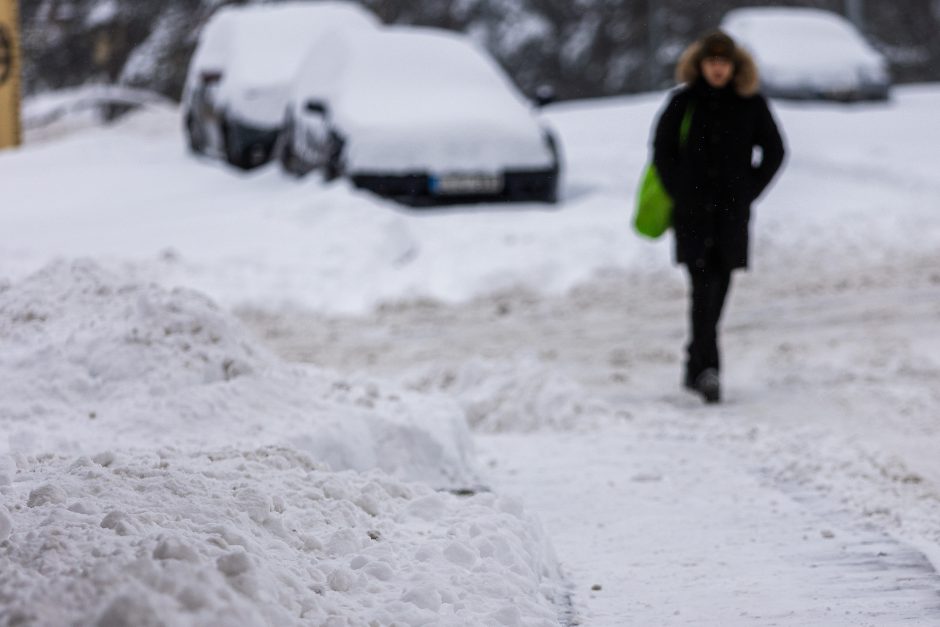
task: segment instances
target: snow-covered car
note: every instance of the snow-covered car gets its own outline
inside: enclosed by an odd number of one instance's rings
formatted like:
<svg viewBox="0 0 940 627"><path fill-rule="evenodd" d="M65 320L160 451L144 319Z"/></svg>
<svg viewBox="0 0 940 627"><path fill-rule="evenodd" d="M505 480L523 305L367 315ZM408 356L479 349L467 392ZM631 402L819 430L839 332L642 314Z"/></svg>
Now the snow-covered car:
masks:
<svg viewBox="0 0 940 627"><path fill-rule="evenodd" d="M240 168L253 168L269 160L283 120L283 112L289 97L291 82L307 50L325 35L354 30L378 28L379 22L374 15L352 3L336 1L298 2L242 7L226 7L215 13L202 31L188 70L182 102L185 130L190 148L195 152L217 156Z"/></svg>
<svg viewBox="0 0 940 627"><path fill-rule="evenodd" d="M866 41L850 21L839 15L828 11L808 8L748 8L728 11L720 26L751 52L760 68L763 92L772 97L795 99L830 99L844 101L867 100L883 100L889 97L891 81L886 58Z"/></svg>
<svg viewBox="0 0 940 627"><path fill-rule="evenodd" d="M312 49L300 69L286 113L279 158L287 171L300 175L319 169L328 178L346 176L356 186L412 205L493 200L555 202L560 171L558 146L553 135L538 119L535 106L525 98L493 59L466 36L433 28L391 27L325 39Z"/></svg>

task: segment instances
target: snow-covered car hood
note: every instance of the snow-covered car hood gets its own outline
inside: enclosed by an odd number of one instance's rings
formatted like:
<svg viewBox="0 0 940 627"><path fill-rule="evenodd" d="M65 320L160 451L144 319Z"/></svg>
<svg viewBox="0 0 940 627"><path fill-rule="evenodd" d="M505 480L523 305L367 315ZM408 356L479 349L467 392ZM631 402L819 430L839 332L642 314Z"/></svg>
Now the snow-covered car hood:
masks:
<svg viewBox="0 0 940 627"><path fill-rule="evenodd" d="M530 114L506 117L496 116L483 111L472 114L439 111L437 116L421 107L410 114L393 116L340 114L334 123L346 142L345 151L346 169L351 172L401 173L418 171L441 172L499 172L507 170L545 170L555 166L555 158L543 129Z"/></svg>
<svg viewBox="0 0 940 627"><path fill-rule="evenodd" d="M283 124L284 114L289 98L290 84L285 82L265 85L250 86L244 85L228 89L220 89L217 105L230 118L260 129L273 129L278 128Z"/></svg>

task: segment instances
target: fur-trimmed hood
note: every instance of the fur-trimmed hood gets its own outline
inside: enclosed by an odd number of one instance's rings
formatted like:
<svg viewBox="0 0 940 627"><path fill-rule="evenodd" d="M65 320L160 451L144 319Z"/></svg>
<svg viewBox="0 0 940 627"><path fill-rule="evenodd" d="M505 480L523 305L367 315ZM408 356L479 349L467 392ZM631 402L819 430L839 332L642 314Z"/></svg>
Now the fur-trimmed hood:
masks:
<svg viewBox="0 0 940 627"><path fill-rule="evenodd" d="M734 58L735 72L733 80L736 93L743 97L751 97L758 93L760 86L759 73L756 64L751 55L740 46L736 46ZM676 80L680 83L693 84L700 76L700 65L702 54L703 41L699 40L689 46L681 55L676 68Z"/></svg>

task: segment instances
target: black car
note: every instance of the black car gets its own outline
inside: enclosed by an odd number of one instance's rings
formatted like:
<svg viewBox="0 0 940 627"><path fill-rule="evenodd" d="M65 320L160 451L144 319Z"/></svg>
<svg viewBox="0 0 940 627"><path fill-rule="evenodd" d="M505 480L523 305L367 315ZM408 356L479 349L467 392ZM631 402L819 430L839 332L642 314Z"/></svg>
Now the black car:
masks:
<svg viewBox="0 0 940 627"><path fill-rule="evenodd" d="M555 203L560 179L560 153L554 135L540 123L533 104L525 98L490 56L464 35L429 28L391 27L381 30L356 32L338 39L326 39L304 60L287 108L278 157L286 170L299 175L318 170L327 178L347 177L355 186L410 204L439 204L476 201L530 201Z"/></svg>

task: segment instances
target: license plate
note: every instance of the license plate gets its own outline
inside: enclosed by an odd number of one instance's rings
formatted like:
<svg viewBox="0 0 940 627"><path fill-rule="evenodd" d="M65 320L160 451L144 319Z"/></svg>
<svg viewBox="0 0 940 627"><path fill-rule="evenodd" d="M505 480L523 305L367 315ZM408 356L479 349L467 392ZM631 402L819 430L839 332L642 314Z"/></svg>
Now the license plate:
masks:
<svg viewBox="0 0 940 627"><path fill-rule="evenodd" d="M480 174L451 174L449 175L432 176L429 183L431 193L441 195L486 194L497 194L503 191L504 181L502 175Z"/></svg>
<svg viewBox="0 0 940 627"><path fill-rule="evenodd" d="M838 101L844 101L842 102L850 101L855 99L855 92L848 90L831 90L825 93L827 99Z"/></svg>

